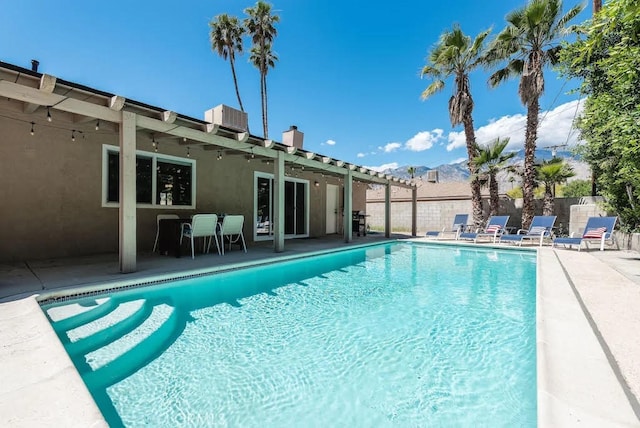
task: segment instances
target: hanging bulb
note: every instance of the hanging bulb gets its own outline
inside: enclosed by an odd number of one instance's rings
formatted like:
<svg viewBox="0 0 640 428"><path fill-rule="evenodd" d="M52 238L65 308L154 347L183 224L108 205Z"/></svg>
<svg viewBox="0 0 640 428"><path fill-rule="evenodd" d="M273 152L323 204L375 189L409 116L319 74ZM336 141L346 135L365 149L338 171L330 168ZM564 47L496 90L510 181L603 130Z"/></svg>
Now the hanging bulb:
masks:
<svg viewBox="0 0 640 428"><path fill-rule="evenodd" d="M75 142L75 130L72 130L71 138L72 142Z"/></svg>
<svg viewBox="0 0 640 428"><path fill-rule="evenodd" d="M155 150L154 150L157 154L158 150L159 144L160 143L156 142L154 148L155 146Z"/></svg>
<svg viewBox="0 0 640 428"><path fill-rule="evenodd" d="M52 122L52 118L50 113L50 109L51 108L47 107L47 120L48 122Z"/></svg>
<svg viewBox="0 0 640 428"><path fill-rule="evenodd" d="M99 131L100 125L99 119L96 123L95 128L96 131Z"/></svg>
<svg viewBox="0 0 640 428"><path fill-rule="evenodd" d="M35 123L36 122L31 122L31 127L30 134L32 137L35 133L34 127Z"/></svg>
<svg viewBox="0 0 640 428"><path fill-rule="evenodd" d="M185 142L187 142L187 138L185 137L183 137L183 142L187 143Z"/></svg>
<svg viewBox="0 0 640 428"><path fill-rule="evenodd" d="M187 147L187 157L190 158L190 147Z"/></svg>
<svg viewBox="0 0 640 428"><path fill-rule="evenodd" d="M157 144L155 140L155 136L156 135L152 134L152 147L157 150Z"/></svg>

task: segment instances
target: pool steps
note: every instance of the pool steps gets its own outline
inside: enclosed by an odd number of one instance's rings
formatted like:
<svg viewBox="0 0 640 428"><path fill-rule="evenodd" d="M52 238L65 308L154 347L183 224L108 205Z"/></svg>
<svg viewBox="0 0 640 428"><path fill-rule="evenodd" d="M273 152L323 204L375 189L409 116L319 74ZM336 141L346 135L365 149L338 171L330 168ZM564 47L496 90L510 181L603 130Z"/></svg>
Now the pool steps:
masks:
<svg viewBox="0 0 640 428"><path fill-rule="evenodd" d="M90 389L96 387L101 388L105 388L118 382L130 376L163 353L174 341L177 336L182 332L186 323L186 319L178 315L174 309L166 321L156 330L132 348L110 362L96 370L82 374L85 381L90 387Z"/></svg>
<svg viewBox="0 0 640 428"><path fill-rule="evenodd" d="M109 325L108 328L102 329L90 335L80 339L67 345L68 353L74 355L87 354L101 348L134 330L144 322L152 314L152 306L143 303L137 310L125 318L112 325Z"/></svg>
<svg viewBox="0 0 640 428"><path fill-rule="evenodd" d="M72 330L80 326L96 320L111 312L118 307L118 303L110 298L104 302L99 304L94 308L63 319L58 321L54 321L55 328L60 331L67 331Z"/></svg>
<svg viewBox="0 0 640 428"><path fill-rule="evenodd" d="M114 322L108 317L116 317L121 304L111 298L92 309L52 322L66 344L67 350L84 380L90 388L105 388L130 376L163 353L183 331L188 320L188 316L178 314L174 307L163 301L146 301L125 317ZM74 341L69 339L69 333L75 329L93 322L96 324L96 330ZM124 341L129 342L127 351L111 359L109 347L122 348L122 344L115 344ZM162 306L170 307L170 314L164 319L166 311L157 310ZM106 351L95 360L90 354L95 353L99 354L101 350ZM150 332L147 323L153 327ZM100 359L107 359L103 363Z"/></svg>

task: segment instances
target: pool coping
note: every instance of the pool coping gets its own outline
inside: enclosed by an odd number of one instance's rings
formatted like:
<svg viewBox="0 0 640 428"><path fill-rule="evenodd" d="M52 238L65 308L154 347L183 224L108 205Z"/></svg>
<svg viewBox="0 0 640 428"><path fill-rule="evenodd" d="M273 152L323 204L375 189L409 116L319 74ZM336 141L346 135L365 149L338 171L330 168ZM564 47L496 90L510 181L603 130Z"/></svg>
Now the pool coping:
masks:
<svg viewBox="0 0 640 428"><path fill-rule="evenodd" d="M580 263L591 263L589 259L570 257L548 247L540 249L509 247L503 245L438 242L422 238L408 241L434 244L535 252L537 256L536 316L536 332L538 400L538 427L575 426L640 426L639 419L632 404L634 399L624 387L624 381L616 370L616 364L604 350L589 314L581 305L576 286L568 272L581 268ZM47 299L60 298L68 294L91 293L113 288L128 288L141 282L139 278L126 281L112 281L43 292L9 302L0 303L0 321L9 327L0 331L3 384L0 389L0 425L23 426L108 426L40 307L40 302ZM144 283L168 281L168 279L190 277L336 252L336 248L298 254L182 272L182 274L158 275L148 278ZM380 244L371 243L349 247L346 251Z"/></svg>

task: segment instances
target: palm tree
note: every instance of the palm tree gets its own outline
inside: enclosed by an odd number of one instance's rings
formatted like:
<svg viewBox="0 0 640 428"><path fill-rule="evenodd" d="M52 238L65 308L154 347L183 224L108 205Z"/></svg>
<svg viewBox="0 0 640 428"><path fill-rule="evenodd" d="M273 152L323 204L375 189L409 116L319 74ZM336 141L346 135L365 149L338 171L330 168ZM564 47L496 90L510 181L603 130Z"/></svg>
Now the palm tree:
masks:
<svg viewBox="0 0 640 428"><path fill-rule="evenodd" d="M259 69L261 78L260 82L262 105L262 114L264 138L268 138L267 99L267 92L266 77L269 68L273 68L278 58L272 51L272 43L277 33L275 26L279 21L279 16L271 14L271 5L261 0L259 0L254 7L249 7L243 11L249 16L244 19L244 25L253 42L251 62Z"/></svg>
<svg viewBox="0 0 640 428"><path fill-rule="evenodd" d="M245 112L240 96L235 67L235 60L236 52L242 55L243 49L242 37L246 30L241 26L237 17L226 15L228 14L220 14L210 21L210 40L212 49L225 60L228 58L230 63L235 89L241 111Z"/></svg>
<svg viewBox="0 0 640 428"><path fill-rule="evenodd" d="M273 68L278 58L271 50L271 44L267 44L262 48L256 45L251 48L250 62L255 66L260 69L264 63L264 73L261 73L261 91L263 118L263 129L265 138L268 138L267 113L267 99L266 80L266 76L270 67Z"/></svg>
<svg viewBox="0 0 640 428"><path fill-rule="evenodd" d="M489 216L493 216L498 215L499 202L498 183L496 177L499 172L505 169L507 161L515 156L515 152L502 153L509 142L509 138L502 139L497 138L485 146L477 146L478 155L472 160L475 166L481 182L483 176L488 176L488 180L490 195L490 211Z"/></svg>
<svg viewBox="0 0 640 428"><path fill-rule="evenodd" d="M561 158L553 158L547 161L543 161L537 168L537 180L545 185L543 204L543 215L548 216L553 215L555 198L555 188L556 184L561 184L567 181L567 179L576 175L572 168Z"/></svg>
<svg viewBox="0 0 640 428"><path fill-rule="evenodd" d="M558 54L561 47L559 43L561 38L573 31L566 25L583 9L584 5L576 5L562 16L562 0L530 0L527 5L508 14L506 18L507 26L490 45L484 58L489 66L507 60L506 66L492 74L489 79L489 84L494 87L511 77L520 76L519 93L522 102L527 108L527 120L525 138L525 155L524 160L522 228L527 229L534 215L533 195L536 177L534 160L539 120L539 100L544 91L544 77L543 70L546 65L558 63Z"/></svg>
<svg viewBox="0 0 640 428"><path fill-rule="evenodd" d="M453 95L449 98L449 115L452 126L463 125L465 134L470 173L475 178L471 180L473 222L475 227L479 227L483 224L481 189L481 185L476 173L476 167L472 160L477 156L477 151L472 114L474 105L470 89L469 73L481 64L480 60L483 52L483 43L491 30L487 30L481 33L472 41L470 37L464 34L458 25L454 25L451 31L445 31L427 56L428 64L423 67L421 75L430 77L433 81L422 93L423 100L442 90L445 85L445 80L453 75L455 84Z"/></svg>
<svg viewBox="0 0 640 428"><path fill-rule="evenodd" d="M409 174L411 179L414 179L416 170L416 168L412 166L407 169L407 173Z"/></svg>

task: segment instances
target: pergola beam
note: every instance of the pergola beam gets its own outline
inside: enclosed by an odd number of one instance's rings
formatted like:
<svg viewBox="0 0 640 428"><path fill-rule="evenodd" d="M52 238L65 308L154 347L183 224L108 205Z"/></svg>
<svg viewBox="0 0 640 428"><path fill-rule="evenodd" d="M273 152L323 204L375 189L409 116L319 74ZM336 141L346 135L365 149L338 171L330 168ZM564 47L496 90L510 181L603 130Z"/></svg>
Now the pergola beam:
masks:
<svg viewBox="0 0 640 428"><path fill-rule="evenodd" d="M282 151L286 162L301 165L340 176L346 176L350 170L354 179L359 179L365 182L385 184L391 181L391 177L381 173L376 174L364 168L325 156L320 157L318 161L314 153L298 151L296 147L277 145L271 140L260 140L259 144L247 143L250 136L247 132L235 133L235 139L215 134L220 129L215 124L197 125L199 129L176 123L177 115L174 120L174 112L166 111L162 113L162 120L138 114L135 115L137 127L158 133L162 133L189 140L186 145L204 145L207 150L211 145L213 150L227 149L272 159L277 157L276 148ZM0 96L9 98L40 106L45 106L81 116L83 122L85 117L113 123L121 123L122 118L120 110L124 107L125 97L113 96L108 99L108 107L34 88L28 87L5 80L0 80ZM55 77L49 76L42 81L43 87L49 90ZM393 182L402 187L414 187L400 182Z"/></svg>
<svg viewBox="0 0 640 428"><path fill-rule="evenodd" d="M162 118L163 122L170 123L170 124L174 123L177 117L177 113L176 112L167 110L162 112Z"/></svg>
<svg viewBox="0 0 640 428"><path fill-rule="evenodd" d="M46 93L53 93L56 84L57 78L53 76L47 74L43 74L40 79L39 90ZM24 113L29 114L35 112L40 105L33 103L25 103L23 111Z"/></svg>

